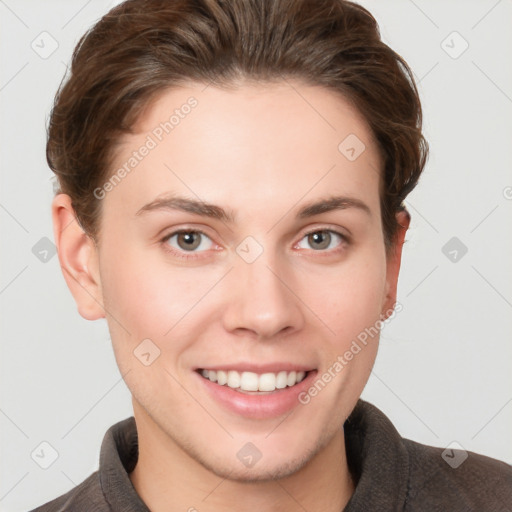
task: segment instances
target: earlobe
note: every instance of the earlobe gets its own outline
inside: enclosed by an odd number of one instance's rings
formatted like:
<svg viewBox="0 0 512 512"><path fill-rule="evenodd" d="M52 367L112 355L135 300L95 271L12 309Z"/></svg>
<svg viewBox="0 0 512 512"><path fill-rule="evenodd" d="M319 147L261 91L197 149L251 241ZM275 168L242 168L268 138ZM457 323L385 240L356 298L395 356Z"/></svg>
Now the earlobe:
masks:
<svg viewBox="0 0 512 512"><path fill-rule="evenodd" d="M382 313L382 321L390 316L395 307L397 291L397 285L401 263L402 251L406 233L410 223L410 216L406 209L397 212L396 217L399 226L391 248L387 258L386 287L386 291Z"/></svg>
<svg viewBox="0 0 512 512"><path fill-rule="evenodd" d="M52 213L54 236L61 268L67 284L75 300L80 315L87 320L94 320L105 317L102 295L98 261L98 253L96 245L90 236L86 234L76 219L70 196L65 194L57 194L52 203Z"/></svg>

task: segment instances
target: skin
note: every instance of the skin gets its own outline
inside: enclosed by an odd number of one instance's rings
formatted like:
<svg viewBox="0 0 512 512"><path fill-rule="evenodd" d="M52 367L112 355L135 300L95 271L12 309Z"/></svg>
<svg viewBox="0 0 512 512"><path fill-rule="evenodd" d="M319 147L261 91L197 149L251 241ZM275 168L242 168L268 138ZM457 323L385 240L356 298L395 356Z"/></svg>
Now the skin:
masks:
<svg viewBox="0 0 512 512"><path fill-rule="evenodd" d="M234 414L206 394L193 369L227 363L288 361L316 368L321 375L346 351L359 333L389 315L395 302L402 247L409 220L406 213L397 214L400 228L391 251L386 255L379 204L380 153L362 116L342 98L327 89L290 82L257 85L244 82L229 90L194 83L164 92L142 114L135 133L124 136L113 161L112 170L122 166L161 121L193 95L199 103L103 200L98 245L77 225L68 195L60 194L53 201L54 232L63 273L82 316L90 320L106 317L118 366L132 395L139 438L139 460L129 479L152 511L205 510L229 510L234 502L239 511L342 510L356 487L346 461L343 423L353 409L369 377L377 351L377 336L307 405L298 404L290 414L268 419L253 419ZM220 206L235 216L233 223L177 210L155 210L136 215L143 206L168 192ZM365 202L370 212L353 207L320 213L310 218L296 218L300 207L335 195L346 196ZM184 228L203 230L208 236L194 254L181 249L176 238L162 241L165 236ZM160 356L148 367L132 354L141 341L149 338L160 349ZM350 134L355 134L367 147L355 161L349 161L337 147ZM264 249L254 263L247 263L235 249L249 235ZM333 235L326 249L311 244L308 232L332 230L348 236L348 243ZM261 451L263 457L249 469L235 455L249 441ZM182 259L177 254L192 255L194 259Z"/></svg>

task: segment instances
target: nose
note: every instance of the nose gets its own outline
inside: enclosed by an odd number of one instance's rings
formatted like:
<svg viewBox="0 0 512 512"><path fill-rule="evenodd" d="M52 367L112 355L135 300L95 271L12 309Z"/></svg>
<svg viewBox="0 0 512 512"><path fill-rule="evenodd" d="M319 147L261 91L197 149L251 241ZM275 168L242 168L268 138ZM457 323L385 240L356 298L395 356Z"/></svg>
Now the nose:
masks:
<svg viewBox="0 0 512 512"><path fill-rule="evenodd" d="M268 339L282 335L289 334L302 328L304 323L304 317L300 299L297 293L298 285L286 262L279 262L274 258L267 257L264 252L254 263L247 263L241 259L235 263L235 267L230 274L230 296L223 314L223 321L225 330L246 336L249 331L252 336L262 339Z"/></svg>

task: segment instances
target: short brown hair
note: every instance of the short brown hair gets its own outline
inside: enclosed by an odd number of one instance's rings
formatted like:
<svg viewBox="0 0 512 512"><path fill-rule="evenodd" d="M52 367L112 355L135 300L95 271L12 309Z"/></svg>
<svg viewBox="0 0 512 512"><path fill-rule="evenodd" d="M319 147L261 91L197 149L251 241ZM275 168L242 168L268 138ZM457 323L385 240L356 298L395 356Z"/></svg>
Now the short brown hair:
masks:
<svg viewBox="0 0 512 512"><path fill-rule="evenodd" d="M418 94L411 71L405 61L381 40L377 22L369 12L357 4L343 0L128 0L111 10L82 37L74 51L70 75L57 93L48 126L47 158L49 165L58 177L61 192L70 195L78 221L89 236L96 239L102 202L92 193L94 189L108 179L110 161L119 135L131 132L143 108L162 91L191 81L221 86L233 84L240 78L265 82L294 78L307 84L323 86L338 93L354 104L366 120L378 144L383 160L380 196L383 233L387 248L391 248L398 226L395 217L408 193L415 187L425 164L428 148L421 131L422 113Z"/></svg>

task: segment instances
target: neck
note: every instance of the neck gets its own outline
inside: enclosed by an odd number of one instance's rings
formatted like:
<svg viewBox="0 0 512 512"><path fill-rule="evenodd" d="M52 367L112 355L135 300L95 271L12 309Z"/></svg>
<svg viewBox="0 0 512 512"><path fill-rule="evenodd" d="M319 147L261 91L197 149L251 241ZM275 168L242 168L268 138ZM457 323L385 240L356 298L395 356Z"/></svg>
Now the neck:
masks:
<svg viewBox="0 0 512 512"><path fill-rule="evenodd" d="M139 440L139 457L135 468L129 477L138 494L152 512L197 511L207 508L211 512L232 509L235 502L238 512L268 511L293 512L300 510L320 510L331 512L343 510L355 488L347 463L343 429L339 429L326 445L317 452L300 470L284 478L266 481L237 481L219 477L194 459L158 427L144 411L134 409Z"/></svg>

